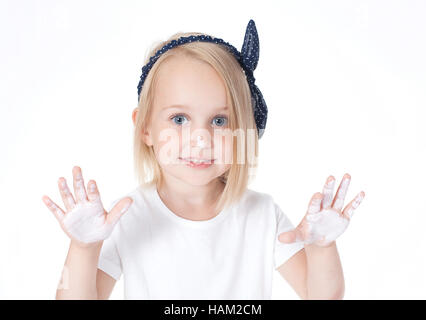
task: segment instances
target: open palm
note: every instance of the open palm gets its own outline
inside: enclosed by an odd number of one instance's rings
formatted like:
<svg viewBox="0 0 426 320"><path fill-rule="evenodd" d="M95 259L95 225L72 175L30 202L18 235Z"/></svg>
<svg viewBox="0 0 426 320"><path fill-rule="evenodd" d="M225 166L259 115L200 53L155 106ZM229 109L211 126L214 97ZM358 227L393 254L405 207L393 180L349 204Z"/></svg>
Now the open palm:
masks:
<svg viewBox="0 0 426 320"><path fill-rule="evenodd" d="M362 191L342 210L345 198L351 177L347 172L341 182L334 198L333 197L335 180L333 176L329 176L323 189L322 193L318 192L313 195L310 201L307 212L302 220L297 227L293 230L286 232L280 234L278 240L284 243L303 242L306 244L314 244L320 246L328 246L335 240L345 231L354 212L365 196L365 193Z"/></svg>
<svg viewBox="0 0 426 320"><path fill-rule="evenodd" d="M67 186L65 178L61 177L58 181L59 190L66 209L65 211L63 210L47 196L43 196L42 200L53 213L59 222L61 227L68 236L82 246L98 242L106 239L111 233L115 224L126 211L132 202L132 198L126 198L122 199L111 209L110 214L106 212L101 201L99 192L97 187L95 181L91 180L88 185L88 194L86 191L81 170L78 166L73 167L73 180L75 199Z"/></svg>

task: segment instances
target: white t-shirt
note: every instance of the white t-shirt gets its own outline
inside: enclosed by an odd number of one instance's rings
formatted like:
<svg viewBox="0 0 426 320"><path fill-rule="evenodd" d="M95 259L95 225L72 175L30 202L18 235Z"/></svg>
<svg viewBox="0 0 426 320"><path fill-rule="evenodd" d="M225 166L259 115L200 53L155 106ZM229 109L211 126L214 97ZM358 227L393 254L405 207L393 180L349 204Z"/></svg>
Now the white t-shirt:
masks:
<svg viewBox="0 0 426 320"><path fill-rule="evenodd" d="M304 247L302 242L290 244L281 243L277 238L280 233L293 229L293 225L270 195L247 188L242 198L234 205L221 211L218 215L209 220L197 221L183 218L173 213L164 203L159 196L155 186L139 186L128 194L134 201L129 209L117 223L110 237L104 241L99 258L98 268L117 280L124 275L124 299L271 299L273 271ZM122 198L111 203L111 208Z"/></svg>

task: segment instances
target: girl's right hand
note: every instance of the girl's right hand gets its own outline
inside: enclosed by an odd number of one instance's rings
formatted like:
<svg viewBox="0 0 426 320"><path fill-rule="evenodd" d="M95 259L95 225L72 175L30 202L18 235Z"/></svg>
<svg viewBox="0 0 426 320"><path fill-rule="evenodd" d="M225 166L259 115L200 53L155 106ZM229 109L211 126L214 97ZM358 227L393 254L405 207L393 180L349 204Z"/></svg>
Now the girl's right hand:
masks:
<svg viewBox="0 0 426 320"><path fill-rule="evenodd" d="M133 202L132 198L127 197L122 199L107 213L103 207L97 187L94 180L90 180L88 184L88 194L86 191L81 170L78 166L74 166L72 171L73 173L73 180L74 192L76 197L74 198L67 185L65 178L61 177L58 181L59 190L66 209L65 212L48 197L44 195L42 199L45 204L53 213L59 222L61 227L74 243L82 247L89 247L97 244L109 237L112 232L113 228L120 218L128 209Z"/></svg>

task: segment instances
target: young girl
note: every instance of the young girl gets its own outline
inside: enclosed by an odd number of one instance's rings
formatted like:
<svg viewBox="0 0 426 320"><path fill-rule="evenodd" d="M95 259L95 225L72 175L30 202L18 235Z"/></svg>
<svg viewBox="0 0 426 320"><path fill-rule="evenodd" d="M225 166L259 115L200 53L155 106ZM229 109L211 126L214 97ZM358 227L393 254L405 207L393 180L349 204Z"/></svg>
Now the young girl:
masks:
<svg viewBox="0 0 426 320"><path fill-rule="evenodd" d="M58 182L65 211L44 195L42 200L54 214L71 241L60 285L57 290L56 299L108 299L117 279L124 275L124 296L128 299L271 299L273 269L277 270L303 299L339 299L343 297L344 281L335 240L347 227L353 212L365 195L362 191L343 209L344 200L351 176L345 174L334 197L334 176L328 178L322 192L312 196L305 216L296 229L271 196L247 188L256 166L258 143L266 124L267 108L260 91L254 83L253 73L259 57L259 45L254 20L249 20L241 53L220 39L198 33L178 33L152 50L143 68L138 90L138 105L132 115L134 126L134 157L139 186L104 209L95 181L89 180L86 191L81 169L76 165L73 169L74 197L62 176Z"/></svg>

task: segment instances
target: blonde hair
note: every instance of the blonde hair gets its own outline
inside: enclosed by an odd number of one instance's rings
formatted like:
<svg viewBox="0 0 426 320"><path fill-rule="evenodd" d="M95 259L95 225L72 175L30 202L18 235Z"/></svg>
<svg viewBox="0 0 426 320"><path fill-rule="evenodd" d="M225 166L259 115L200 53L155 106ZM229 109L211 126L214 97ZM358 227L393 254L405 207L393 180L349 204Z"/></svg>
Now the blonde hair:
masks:
<svg viewBox="0 0 426 320"><path fill-rule="evenodd" d="M228 123L233 134L239 128L242 133L242 139L233 137L233 154L231 167L218 178L226 185L216 205L216 210L221 210L240 199L254 176L257 169L258 137L253 111L251 95L246 76L243 69L233 55L224 47L215 43L196 41L180 45L163 53L151 68L144 82L139 98L137 116L135 120L134 137L134 169L139 183L143 186L161 184L163 177L157 160L152 147L146 145L143 139L143 131L149 124L154 98L158 71L165 60L173 56L181 56L194 58L207 63L214 68L225 84L226 92L230 110ZM151 57L167 43L180 37L203 35L205 33L191 32L178 32L171 36L168 40L159 42L148 52L144 65L149 62L149 57ZM238 157L242 156L241 160L235 160L238 151ZM254 134L248 136L249 131Z"/></svg>

